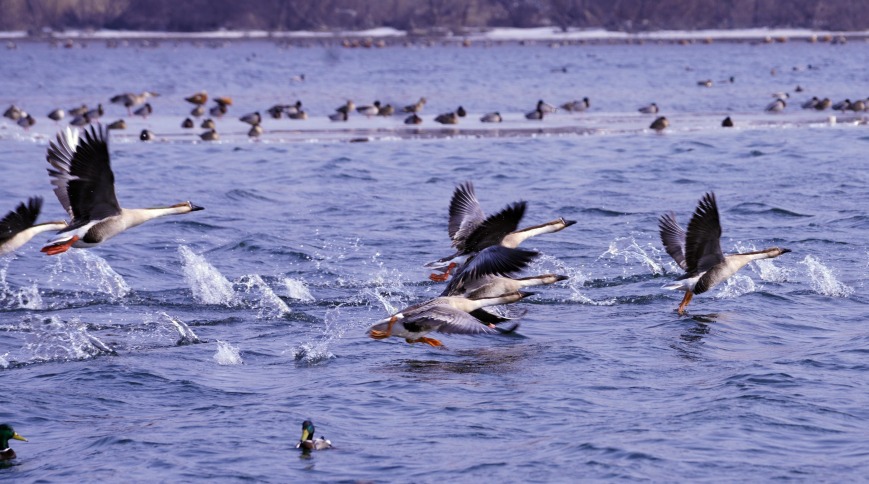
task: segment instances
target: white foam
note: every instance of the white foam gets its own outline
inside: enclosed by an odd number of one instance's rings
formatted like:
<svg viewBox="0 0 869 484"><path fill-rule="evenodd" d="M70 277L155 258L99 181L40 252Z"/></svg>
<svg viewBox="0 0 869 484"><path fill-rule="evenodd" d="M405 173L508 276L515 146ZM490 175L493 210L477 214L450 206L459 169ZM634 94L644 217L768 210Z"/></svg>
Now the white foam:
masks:
<svg viewBox="0 0 869 484"><path fill-rule="evenodd" d="M291 312L291 310L287 305L268 285L258 274L242 276L237 282L241 287L241 291L252 307L258 309L258 317L271 319L281 317Z"/></svg>
<svg viewBox="0 0 869 484"><path fill-rule="evenodd" d="M95 286L98 291L108 295L114 299L120 299L126 296L131 292L131 288L120 274L115 271L106 260L97 255L90 250L74 249L55 257L55 266L52 271L51 281L60 279L65 287L76 286L84 290L88 286Z"/></svg>
<svg viewBox="0 0 869 484"><path fill-rule="evenodd" d="M722 288L716 293L715 298L720 299L727 299L736 298L743 295L757 291L761 288L754 282L752 278L746 275L736 274L727 279Z"/></svg>
<svg viewBox="0 0 869 484"><path fill-rule="evenodd" d="M35 282L28 286L14 290L10 288L6 280L8 265L8 261L6 266L0 269L0 307L16 309L26 309L37 310L44 309L45 306L37 285Z"/></svg>
<svg viewBox="0 0 869 484"><path fill-rule="evenodd" d="M284 282L286 289L286 296L290 298L299 300L303 302L314 302L315 299L304 282L302 281L289 278L285 278Z"/></svg>
<svg viewBox="0 0 869 484"><path fill-rule="evenodd" d="M217 350L213 357L214 360L220 365L238 365L243 363L240 353L238 348L231 345L230 343L219 340L217 342Z"/></svg>
<svg viewBox="0 0 869 484"><path fill-rule="evenodd" d="M0 356L0 368L4 369L9 367L9 363L7 359L5 358L8 356L8 352Z"/></svg>
<svg viewBox="0 0 869 484"><path fill-rule="evenodd" d="M832 270L811 255L807 255L800 263L806 266L811 285L814 291L819 294L831 297L847 297L854 293L854 289L838 280Z"/></svg>
<svg viewBox="0 0 869 484"><path fill-rule="evenodd" d="M168 313L162 312L161 315L164 320L168 320L171 325L178 333L180 338L176 344L191 344L200 343L200 339L198 337L186 323L179 319L171 316Z"/></svg>
<svg viewBox="0 0 869 484"><path fill-rule="evenodd" d="M103 354L111 354L115 353L109 346L87 331L86 325L76 318L66 322L55 315L45 320L35 320L30 324L31 330L27 337L27 342L24 349L32 354L32 359L36 361L51 361L73 359L88 359Z"/></svg>
<svg viewBox="0 0 869 484"><path fill-rule="evenodd" d="M663 266L654 259L648 252L660 252L656 248L648 244L645 248L641 247L632 235L628 237L618 237L611 242L607 251L600 255L598 259L605 257L613 258L622 257L625 263L638 262L654 275L659 275L663 274Z"/></svg>
<svg viewBox="0 0 869 484"><path fill-rule="evenodd" d="M178 248L182 261L182 266L185 279L193 294L194 299L203 304L219 304L230 306L236 304L237 298L231 282L206 260L204 256L193 253L191 249L183 245Z"/></svg>

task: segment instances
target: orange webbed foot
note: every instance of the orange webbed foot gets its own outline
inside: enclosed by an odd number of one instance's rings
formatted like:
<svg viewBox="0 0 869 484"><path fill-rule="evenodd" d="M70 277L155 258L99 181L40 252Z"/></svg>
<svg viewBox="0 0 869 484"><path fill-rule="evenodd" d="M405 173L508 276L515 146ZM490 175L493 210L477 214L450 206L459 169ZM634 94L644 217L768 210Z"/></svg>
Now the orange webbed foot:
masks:
<svg viewBox="0 0 869 484"><path fill-rule="evenodd" d="M444 282L448 280L450 273L457 265L456 263L450 263L443 274L439 275L437 274L433 274L429 275L429 279L435 282Z"/></svg>
<svg viewBox="0 0 869 484"><path fill-rule="evenodd" d="M414 340L407 339L406 341L409 343L424 343L429 345L433 347L440 347L444 345L438 340L433 338L421 337Z"/></svg>
<svg viewBox="0 0 869 484"><path fill-rule="evenodd" d="M40 251L48 255L56 255L67 251L75 242L79 240L79 237L76 235L70 239L66 241L59 243L43 247Z"/></svg>
<svg viewBox="0 0 869 484"><path fill-rule="evenodd" d="M687 306L690 302L693 297L693 293L689 290L690 291L686 291L685 295L677 310L678 314L681 316L684 314Z"/></svg>
<svg viewBox="0 0 869 484"><path fill-rule="evenodd" d="M389 336L391 335L384 331L372 330L369 332L369 336L373 339L385 339L391 337Z"/></svg>

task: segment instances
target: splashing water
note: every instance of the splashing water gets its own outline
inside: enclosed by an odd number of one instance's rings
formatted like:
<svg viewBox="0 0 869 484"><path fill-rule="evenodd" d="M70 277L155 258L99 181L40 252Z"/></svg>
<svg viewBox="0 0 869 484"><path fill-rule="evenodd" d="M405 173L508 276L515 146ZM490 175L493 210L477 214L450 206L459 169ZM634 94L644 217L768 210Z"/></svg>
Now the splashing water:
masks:
<svg viewBox="0 0 869 484"><path fill-rule="evenodd" d="M649 244L644 248L637 243L633 236L628 237L618 237L610 243L609 249L597 258L600 259L605 257L614 258L619 257L623 258L625 263L638 262L645 266L652 274L657 275L663 274L663 266L650 256L647 251L655 253L661 252Z"/></svg>
<svg viewBox="0 0 869 484"><path fill-rule="evenodd" d="M760 290L763 287L756 285L752 278L746 275L736 274L727 279L723 287L718 291L714 297L717 299L727 299L736 298L740 296Z"/></svg>
<svg viewBox="0 0 869 484"><path fill-rule="evenodd" d="M35 361L77 360L88 359L104 354L116 354L113 349L87 331L86 326L77 317L67 322L56 316L43 320L30 320L31 331L28 335L24 350L31 353L31 359Z"/></svg>
<svg viewBox="0 0 869 484"><path fill-rule="evenodd" d="M55 257L55 266L52 272L51 282L58 277L65 286L75 286L82 287L86 285L95 285L98 291L108 295L115 300L123 298L131 292L131 288L126 282L122 276L113 270L106 260L88 250L71 250Z"/></svg>
<svg viewBox="0 0 869 484"><path fill-rule="evenodd" d="M303 281L287 278L283 281L286 287L286 293L287 297L305 302L314 302L315 299Z"/></svg>
<svg viewBox="0 0 869 484"><path fill-rule="evenodd" d="M572 295L567 299L572 302L577 302L582 304L604 306L614 305L617 302L615 298L597 301L587 296L581 292L581 289L591 277L591 274L582 272L581 269L569 266L562 261L553 256L542 254L535 261L530 268L535 271L542 270L569 276L569 278L566 283ZM548 269L553 266L555 269Z"/></svg>
<svg viewBox="0 0 869 484"><path fill-rule="evenodd" d="M310 341L304 342L290 350L292 355L295 360L311 365L327 360L335 358L335 356L329 349L334 342L342 338L348 329L357 329L362 327L368 323L360 322L347 324L343 323L341 305L327 311L324 317L324 323L323 330L320 336Z"/></svg>
<svg viewBox="0 0 869 484"><path fill-rule="evenodd" d="M239 349L224 341L218 340L217 343L217 350L213 357L214 360L220 365L238 365L244 363L240 355Z"/></svg>
<svg viewBox="0 0 869 484"><path fill-rule="evenodd" d="M270 319L278 318L290 313L291 309L286 304L268 285L259 275L248 275L241 277L237 283L241 286L241 293L245 295L252 307L258 309L258 317Z"/></svg>
<svg viewBox="0 0 869 484"><path fill-rule="evenodd" d="M800 263L806 266L813 290L819 294L831 297L847 297L854 293L854 289L837 280L832 270L828 268L818 260L809 254Z"/></svg>
<svg viewBox="0 0 869 484"><path fill-rule="evenodd" d="M38 310L46 308L36 283L34 282L29 286L14 290L10 289L9 285L6 280L8 265L0 270L0 308L13 309L23 309Z"/></svg>
<svg viewBox="0 0 869 484"><path fill-rule="evenodd" d="M6 354L0 355L0 368L4 369L9 367L9 363L7 359L6 358L8 355L8 353L4 353Z"/></svg>
<svg viewBox="0 0 869 484"><path fill-rule="evenodd" d="M179 319L172 317L167 313L164 312L160 314L164 320L168 320L173 327L178 331L180 338L175 345L197 344L201 342L201 341L188 325Z"/></svg>
<svg viewBox="0 0 869 484"><path fill-rule="evenodd" d="M179 246L185 280L192 290L194 298L199 302L205 304L219 304L230 306L236 304L237 300L232 283L214 267L208 263L204 257L196 254L187 247Z"/></svg>

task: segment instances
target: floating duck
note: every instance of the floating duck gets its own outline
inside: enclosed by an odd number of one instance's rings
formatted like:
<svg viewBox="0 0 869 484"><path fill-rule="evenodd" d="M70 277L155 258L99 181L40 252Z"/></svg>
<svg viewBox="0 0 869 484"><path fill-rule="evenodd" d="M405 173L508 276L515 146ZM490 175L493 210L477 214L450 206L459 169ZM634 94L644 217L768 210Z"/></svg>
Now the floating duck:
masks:
<svg viewBox="0 0 869 484"><path fill-rule="evenodd" d="M124 119L120 119L107 125L107 129L112 130L125 130L127 126Z"/></svg>
<svg viewBox="0 0 869 484"><path fill-rule="evenodd" d="M693 296L707 291L730 277L751 261L772 258L791 252L790 249L774 247L759 251L738 254L724 255L720 246L721 228L718 209L714 193L709 192L702 197L688 225L687 232L679 226L673 213L666 213L659 218L659 230L662 243L666 251L686 273L673 283L663 286L667 289L676 289L685 291L685 295L677 310L679 315L682 315Z"/></svg>
<svg viewBox="0 0 869 484"><path fill-rule="evenodd" d="M78 131L67 128L58 134L55 142L51 142L48 150L47 159L50 165L49 172L56 196L71 218L71 224L61 231L41 249L45 254L54 255L67 251L70 247L83 248L95 247L126 230L158 217L187 213L204 209L188 201L165 207L137 209L127 209L120 206L115 194L114 177L110 164L108 145L108 132L99 125L84 131L83 139L79 137Z"/></svg>
<svg viewBox="0 0 869 484"><path fill-rule="evenodd" d="M39 197L30 197L26 204L22 201L16 209L6 214L0 221L0 256L10 254L25 244L35 236L43 232L61 230L67 226L65 221L46 222L39 224L35 223L41 210L43 199ZM6 448L3 444L0 448Z"/></svg>
<svg viewBox="0 0 869 484"><path fill-rule="evenodd" d="M322 436L318 439L315 439L315 427L311 420L305 420L302 424L302 434L299 442L297 443L296 448L300 448L304 450L323 450L331 448L332 446L331 442Z"/></svg>
<svg viewBox="0 0 869 484"><path fill-rule="evenodd" d="M666 117L661 116L657 118L651 123L650 128L656 131L656 132L660 132L669 127L670 123Z"/></svg>
<svg viewBox="0 0 869 484"><path fill-rule="evenodd" d="M357 108L357 113L370 117L375 116L379 113L381 104L380 101L376 101L371 105L361 106Z"/></svg>
<svg viewBox="0 0 869 484"><path fill-rule="evenodd" d="M502 122L502 117L499 112L493 112L483 115L479 120L484 123L498 123Z"/></svg>
<svg viewBox="0 0 869 484"><path fill-rule="evenodd" d="M560 107L569 112L582 112L587 110L590 106L590 102L588 97L584 97L581 101L576 100L565 103Z"/></svg>
<svg viewBox="0 0 869 484"><path fill-rule="evenodd" d="M645 106L638 109L639 112L645 114L655 114L659 112L659 108L656 103L652 103L649 105Z"/></svg>
<svg viewBox="0 0 869 484"><path fill-rule="evenodd" d="M8 424L0 424L0 461L6 461L16 459L16 454L13 449L9 445L9 440L12 439L27 442L27 439L20 435Z"/></svg>
<svg viewBox="0 0 869 484"><path fill-rule="evenodd" d="M216 131L215 129L209 129L208 131L204 132L199 135L202 140L205 141L216 141L220 139L219 135Z"/></svg>
<svg viewBox="0 0 869 484"><path fill-rule="evenodd" d="M185 98L185 101L199 106L203 105L207 102L208 98L207 92L203 90L189 97Z"/></svg>
<svg viewBox="0 0 869 484"><path fill-rule="evenodd" d="M421 112L427 101L425 97L421 97L415 104L409 105L404 107L402 111L406 113L417 113Z"/></svg>
<svg viewBox="0 0 869 484"><path fill-rule="evenodd" d="M181 127L185 129L189 129L194 128L194 123L192 119L188 117L182 122Z"/></svg>
<svg viewBox="0 0 869 484"><path fill-rule="evenodd" d="M140 133L139 139L142 141L150 141L154 139L155 137L154 133L147 129L143 129Z"/></svg>

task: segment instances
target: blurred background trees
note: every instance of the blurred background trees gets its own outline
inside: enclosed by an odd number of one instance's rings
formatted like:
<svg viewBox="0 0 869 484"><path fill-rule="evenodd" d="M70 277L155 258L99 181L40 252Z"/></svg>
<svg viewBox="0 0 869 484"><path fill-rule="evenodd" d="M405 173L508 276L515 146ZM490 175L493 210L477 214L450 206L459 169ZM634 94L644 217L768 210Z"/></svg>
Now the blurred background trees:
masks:
<svg viewBox="0 0 869 484"><path fill-rule="evenodd" d="M384 26L424 33L459 31L464 28L556 26L565 29L574 27L632 31L671 29L723 29L765 27L787 27L832 30L869 30L869 0L465 0L251 0L242 2L237 0L0 0L0 30L81 29L94 28L171 31L194 31L224 29L242 29L280 31L305 30L357 30Z"/></svg>

